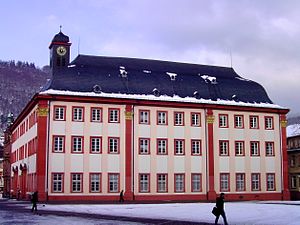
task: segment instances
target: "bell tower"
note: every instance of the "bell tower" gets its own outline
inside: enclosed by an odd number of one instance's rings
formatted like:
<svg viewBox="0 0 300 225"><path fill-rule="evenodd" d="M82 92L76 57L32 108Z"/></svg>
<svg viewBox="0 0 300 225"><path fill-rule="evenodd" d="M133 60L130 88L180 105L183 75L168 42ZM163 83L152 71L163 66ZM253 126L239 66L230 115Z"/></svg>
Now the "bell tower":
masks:
<svg viewBox="0 0 300 225"><path fill-rule="evenodd" d="M71 44L69 41L69 37L62 33L61 29L61 25L60 28L60 32L54 36L49 47L50 51L50 65L51 73L52 75L56 73L58 71L67 67L70 61L70 48Z"/></svg>

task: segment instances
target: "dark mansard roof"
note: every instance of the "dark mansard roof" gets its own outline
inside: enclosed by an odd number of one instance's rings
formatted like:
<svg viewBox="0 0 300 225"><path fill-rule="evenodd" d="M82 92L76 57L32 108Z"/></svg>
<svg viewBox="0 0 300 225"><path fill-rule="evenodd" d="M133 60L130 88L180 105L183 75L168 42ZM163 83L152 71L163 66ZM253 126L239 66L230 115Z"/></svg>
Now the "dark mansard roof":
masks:
<svg viewBox="0 0 300 225"><path fill-rule="evenodd" d="M272 103L265 90L261 85L253 81L245 79L239 76L232 68L163 61L133 58L110 57L96 56L80 55L66 68L61 70L54 74L52 79L45 90L53 89L56 90L80 92L95 92L145 95L161 95L172 96L177 95L181 97L193 97L198 99L225 100L232 100L237 102L256 103Z"/></svg>

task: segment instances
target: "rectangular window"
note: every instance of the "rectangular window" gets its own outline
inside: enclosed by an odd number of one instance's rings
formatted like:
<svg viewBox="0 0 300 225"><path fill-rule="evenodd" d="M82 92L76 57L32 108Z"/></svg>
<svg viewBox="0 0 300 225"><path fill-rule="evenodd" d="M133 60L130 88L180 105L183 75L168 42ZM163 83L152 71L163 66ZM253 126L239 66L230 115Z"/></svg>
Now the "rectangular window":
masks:
<svg viewBox="0 0 300 225"><path fill-rule="evenodd" d="M201 155L201 140L191 140L191 145L192 155Z"/></svg>
<svg viewBox="0 0 300 225"><path fill-rule="evenodd" d="M219 114L219 127L222 128L228 128L228 115L226 114Z"/></svg>
<svg viewBox="0 0 300 225"><path fill-rule="evenodd" d="M139 141L139 153L142 154L150 154L150 139L146 138L140 138Z"/></svg>
<svg viewBox="0 0 300 225"><path fill-rule="evenodd" d="M202 126L201 125L201 114L199 113L191 113L191 126L198 127Z"/></svg>
<svg viewBox="0 0 300 225"><path fill-rule="evenodd" d="M167 125L167 112L161 111L157 111L157 125Z"/></svg>
<svg viewBox="0 0 300 225"><path fill-rule="evenodd" d="M90 152L93 153L101 153L102 151L102 138L100 137L91 137L90 140Z"/></svg>
<svg viewBox="0 0 300 225"><path fill-rule="evenodd" d="M119 191L119 174L109 174L108 177L109 192L112 193L120 192Z"/></svg>
<svg viewBox="0 0 300 225"><path fill-rule="evenodd" d="M257 141L252 141L250 142L251 156L259 156L260 154L259 142Z"/></svg>
<svg viewBox="0 0 300 225"><path fill-rule="evenodd" d="M234 118L234 124L235 128L241 128L239 129L244 128L244 119L243 115L235 115Z"/></svg>
<svg viewBox="0 0 300 225"><path fill-rule="evenodd" d="M82 153L83 151L83 137L72 136L72 152L75 153Z"/></svg>
<svg viewBox="0 0 300 225"><path fill-rule="evenodd" d="M59 193L63 192L63 191L64 175L61 173L54 173L52 176L52 192L59 192Z"/></svg>
<svg viewBox="0 0 300 225"><path fill-rule="evenodd" d="M273 121L273 117L266 116L265 119L265 129L268 130L273 130L274 128Z"/></svg>
<svg viewBox="0 0 300 225"><path fill-rule="evenodd" d="M54 120L64 121L65 119L66 107L64 106L54 106Z"/></svg>
<svg viewBox="0 0 300 225"><path fill-rule="evenodd" d="M167 139L157 139L157 154L160 155L166 155L167 153Z"/></svg>
<svg viewBox="0 0 300 225"><path fill-rule="evenodd" d="M229 190L229 174L227 173L221 173L220 176L220 192L228 192Z"/></svg>
<svg viewBox="0 0 300 225"><path fill-rule="evenodd" d="M267 180L267 191L274 191L275 189L275 174L271 173L269 173L266 175L267 177L266 176Z"/></svg>
<svg viewBox="0 0 300 225"><path fill-rule="evenodd" d="M251 116L249 117L250 123L250 129L259 129L259 117L257 116Z"/></svg>
<svg viewBox="0 0 300 225"><path fill-rule="evenodd" d="M235 155L238 156L243 156L245 155L244 146L244 141L235 141Z"/></svg>
<svg viewBox="0 0 300 225"><path fill-rule="evenodd" d="M167 174L157 174L157 192L167 192L167 186L168 182L167 178Z"/></svg>
<svg viewBox="0 0 300 225"><path fill-rule="evenodd" d="M92 107L91 110L91 122L102 122L102 108L98 108Z"/></svg>
<svg viewBox="0 0 300 225"><path fill-rule="evenodd" d="M237 173L236 176L236 191L245 191L245 174L243 173Z"/></svg>
<svg viewBox="0 0 300 225"><path fill-rule="evenodd" d="M109 139L108 137L109 149L109 153L116 154L120 153L119 152L119 138L115 137L110 137Z"/></svg>
<svg viewBox="0 0 300 225"><path fill-rule="evenodd" d="M140 174L139 177L139 188L140 192L149 192L150 190L150 175L148 174Z"/></svg>
<svg viewBox="0 0 300 225"><path fill-rule="evenodd" d="M192 173L191 178L192 186L191 184L192 189L192 192L201 192L202 188L201 181L201 174L193 174Z"/></svg>
<svg viewBox="0 0 300 225"><path fill-rule="evenodd" d="M290 184L291 189L296 189L297 185L296 183L297 181L297 177L293 175L292 177L291 175L291 186Z"/></svg>
<svg viewBox="0 0 300 225"><path fill-rule="evenodd" d="M260 174L258 173L252 173L251 176L251 190L254 191L260 191Z"/></svg>
<svg viewBox="0 0 300 225"><path fill-rule="evenodd" d="M184 140L175 139L174 141L175 155L184 155L185 153L184 144Z"/></svg>
<svg viewBox="0 0 300 225"><path fill-rule="evenodd" d="M73 121L81 122L84 121L84 108L82 107L73 107L72 110L73 114L72 112L73 116Z"/></svg>
<svg viewBox="0 0 300 225"><path fill-rule="evenodd" d="M184 192L185 190L185 175L183 174L176 174L174 175L175 177L175 192Z"/></svg>
<svg viewBox="0 0 300 225"><path fill-rule="evenodd" d="M109 113L109 123L119 123L120 110L118 109L108 109Z"/></svg>
<svg viewBox="0 0 300 225"><path fill-rule="evenodd" d="M65 151L65 137L63 136L53 136L53 152L59 152L61 153Z"/></svg>
<svg viewBox="0 0 300 225"><path fill-rule="evenodd" d="M294 162L296 162L296 158L295 155L291 155L289 160L290 166L291 167L295 167L296 163Z"/></svg>
<svg viewBox="0 0 300 225"><path fill-rule="evenodd" d="M101 192L101 174L99 173L91 173L90 176L90 192Z"/></svg>
<svg viewBox="0 0 300 225"><path fill-rule="evenodd" d="M71 188L71 192L82 192L82 174L80 173L71 173L72 184Z"/></svg>
<svg viewBox="0 0 300 225"><path fill-rule="evenodd" d="M219 146L220 156L229 156L229 141L227 140L220 140L219 142Z"/></svg>
<svg viewBox="0 0 300 225"><path fill-rule="evenodd" d="M174 115L174 125L177 126L184 126L184 112L175 112Z"/></svg>
<svg viewBox="0 0 300 225"><path fill-rule="evenodd" d="M275 155L274 152L274 142L265 142L265 148L266 156L274 156Z"/></svg>
<svg viewBox="0 0 300 225"><path fill-rule="evenodd" d="M150 124L150 111L148 110L140 110L139 113L139 123L142 124Z"/></svg>

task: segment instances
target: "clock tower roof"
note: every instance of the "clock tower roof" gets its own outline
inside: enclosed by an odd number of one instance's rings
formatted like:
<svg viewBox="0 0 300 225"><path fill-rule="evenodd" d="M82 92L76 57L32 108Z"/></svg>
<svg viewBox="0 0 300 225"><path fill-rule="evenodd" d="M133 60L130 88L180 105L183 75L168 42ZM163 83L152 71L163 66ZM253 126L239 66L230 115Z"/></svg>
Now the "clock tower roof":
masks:
<svg viewBox="0 0 300 225"><path fill-rule="evenodd" d="M70 45L69 41L69 37L68 36L64 34L60 31L59 33L54 36L50 45L49 48L51 48L53 44L61 44Z"/></svg>

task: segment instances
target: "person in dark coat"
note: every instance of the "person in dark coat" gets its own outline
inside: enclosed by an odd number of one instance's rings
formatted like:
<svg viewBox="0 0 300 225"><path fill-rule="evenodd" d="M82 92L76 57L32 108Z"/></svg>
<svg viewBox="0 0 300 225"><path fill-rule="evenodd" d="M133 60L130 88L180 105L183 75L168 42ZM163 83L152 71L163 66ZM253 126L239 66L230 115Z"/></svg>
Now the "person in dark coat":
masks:
<svg viewBox="0 0 300 225"><path fill-rule="evenodd" d="M119 203L120 202L124 202L124 193L123 189L120 193Z"/></svg>
<svg viewBox="0 0 300 225"><path fill-rule="evenodd" d="M220 215L223 217L224 223L226 225L228 225L226 215L224 209L224 199L225 194L223 193L221 193L219 197L216 198L216 206L218 210L218 214L216 215L215 224L218 224L218 222Z"/></svg>
<svg viewBox="0 0 300 225"><path fill-rule="evenodd" d="M38 197L38 193L39 192L35 191L32 196L31 200L32 204L32 207L31 211L33 212L34 210L37 211L37 207Z"/></svg>

